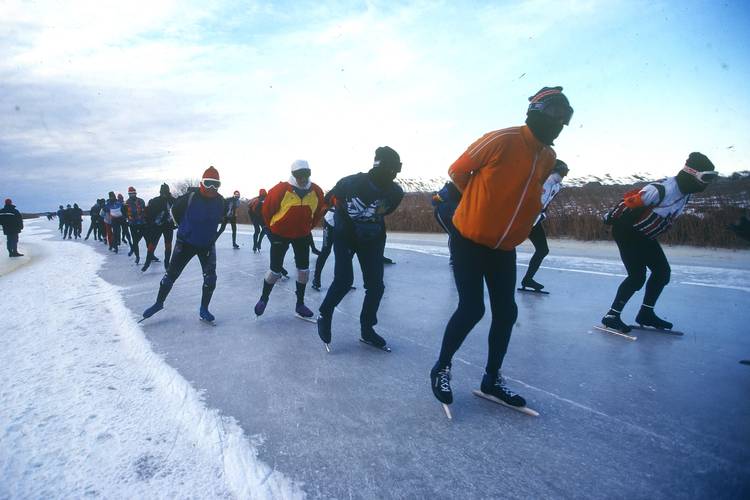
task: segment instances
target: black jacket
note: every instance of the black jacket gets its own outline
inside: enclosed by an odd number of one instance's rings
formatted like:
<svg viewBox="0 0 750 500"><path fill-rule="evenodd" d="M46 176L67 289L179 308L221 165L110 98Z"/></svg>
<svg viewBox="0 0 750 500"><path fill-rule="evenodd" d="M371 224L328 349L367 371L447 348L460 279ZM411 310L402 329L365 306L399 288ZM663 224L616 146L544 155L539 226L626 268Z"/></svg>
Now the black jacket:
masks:
<svg viewBox="0 0 750 500"><path fill-rule="evenodd" d="M11 234L17 234L21 232L23 228L23 217L14 205L5 205L0 211L0 223L2 226L3 230L6 235Z"/></svg>
<svg viewBox="0 0 750 500"><path fill-rule="evenodd" d="M160 196L150 199L146 208L146 222L149 224L161 227L166 226L174 227L174 221L170 212L175 202L175 198L170 194L166 197Z"/></svg>

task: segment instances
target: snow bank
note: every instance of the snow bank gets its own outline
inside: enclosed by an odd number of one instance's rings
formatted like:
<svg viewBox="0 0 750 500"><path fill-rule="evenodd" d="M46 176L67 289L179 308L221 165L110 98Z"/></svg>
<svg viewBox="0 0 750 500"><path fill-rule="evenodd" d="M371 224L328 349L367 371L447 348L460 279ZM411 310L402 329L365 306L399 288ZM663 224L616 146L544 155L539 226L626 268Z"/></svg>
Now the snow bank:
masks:
<svg viewBox="0 0 750 500"><path fill-rule="evenodd" d="M157 354L153 351L114 287L95 274L106 258L87 246L71 241L50 241L38 222L22 235L35 254L30 264L0 277L4 298L4 329L0 339L1 364L0 379L0 498L46 498L100 496L111 498L159 497L232 498L304 498L301 487L261 462L236 422L206 407L197 391Z"/></svg>

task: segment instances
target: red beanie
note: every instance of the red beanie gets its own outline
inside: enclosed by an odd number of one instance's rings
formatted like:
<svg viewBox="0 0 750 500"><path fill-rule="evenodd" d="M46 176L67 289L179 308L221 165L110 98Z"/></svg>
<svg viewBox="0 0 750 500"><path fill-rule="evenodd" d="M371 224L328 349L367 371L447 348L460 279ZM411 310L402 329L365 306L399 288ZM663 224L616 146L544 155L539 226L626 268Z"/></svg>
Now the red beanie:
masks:
<svg viewBox="0 0 750 500"><path fill-rule="evenodd" d="M259 191L259 196L265 196L267 195L267 191L266 190L261 188Z"/></svg>
<svg viewBox="0 0 750 500"><path fill-rule="evenodd" d="M12 200L10 198L6 198L8 199L5 199L5 205L12 205Z"/></svg>
<svg viewBox="0 0 750 500"><path fill-rule="evenodd" d="M130 186L129 188L128 186L128 194L132 193L135 194L136 194L136 189L134 187Z"/></svg>
<svg viewBox="0 0 750 500"><path fill-rule="evenodd" d="M220 177L218 171L212 166L209 167L209 168L205 170L203 174L202 179L207 179L220 180Z"/></svg>

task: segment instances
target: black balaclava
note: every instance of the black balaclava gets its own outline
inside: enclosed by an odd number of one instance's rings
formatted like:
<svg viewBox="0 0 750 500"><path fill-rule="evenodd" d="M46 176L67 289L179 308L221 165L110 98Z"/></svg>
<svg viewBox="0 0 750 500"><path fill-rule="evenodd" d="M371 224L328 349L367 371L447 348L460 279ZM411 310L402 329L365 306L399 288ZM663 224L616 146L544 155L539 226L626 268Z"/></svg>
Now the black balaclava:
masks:
<svg viewBox="0 0 750 500"><path fill-rule="evenodd" d="M387 146L376 148L373 167L368 173L370 179L374 185L380 189L384 189L390 186L395 179L397 175L401 170L402 165L398 152Z"/></svg>
<svg viewBox="0 0 750 500"><path fill-rule="evenodd" d="M676 177L678 186L681 192L685 194L695 193L704 191L708 186L708 182L702 182L685 170L681 170ZM707 172L716 170L713 164L705 155L698 152L691 153L686 161L685 166L699 172Z"/></svg>
<svg viewBox="0 0 750 500"><path fill-rule="evenodd" d="M170 195L170 188L168 184L164 183L160 186L160 196L167 197Z"/></svg>
<svg viewBox="0 0 750 500"><path fill-rule="evenodd" d="M108 194L108 199L111 201L116 201L116 197L114 192L110 191Z"/></svg>
<svg viewBox="0 0 750 500"><path fill-rule="evenodd" d="M568 125L573 114L573 110L566 96L562 93L563 87L557 86L555 87L544 87L528 99L530 103L528 107L526 123L536 138L544 144L551 146L559 135L564 125Z"/></svg>

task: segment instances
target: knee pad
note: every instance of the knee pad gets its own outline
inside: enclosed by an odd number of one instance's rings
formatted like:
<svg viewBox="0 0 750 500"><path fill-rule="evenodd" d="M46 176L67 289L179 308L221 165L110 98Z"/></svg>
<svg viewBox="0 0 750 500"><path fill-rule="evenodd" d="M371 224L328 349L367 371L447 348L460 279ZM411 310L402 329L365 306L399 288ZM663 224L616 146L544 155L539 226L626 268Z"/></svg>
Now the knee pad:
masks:
<svg viewBox="0 0 750 500"><path fill-rule="evenodd" d="M265 278L264 278L266 282L270 284L274 284L281 278L282 274L269 270L266 274Z"/></svg>
<svg viewBox="0 0 750 500"><path fill-rule="evenodd" d="M308 282L309 278L309 269L297 269L297 281L300 283L305 284Z"/></svg>

